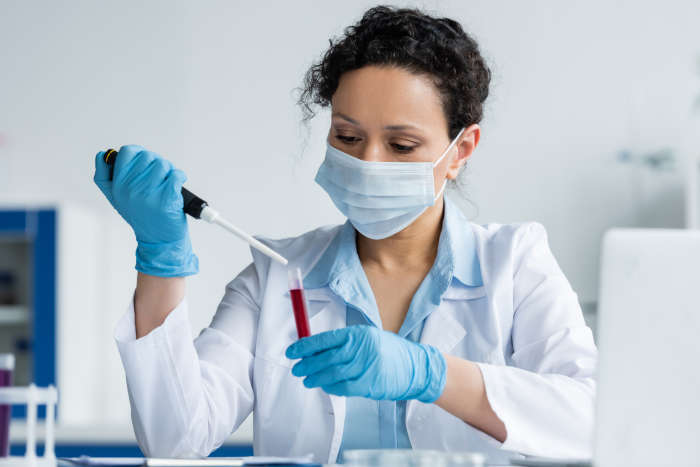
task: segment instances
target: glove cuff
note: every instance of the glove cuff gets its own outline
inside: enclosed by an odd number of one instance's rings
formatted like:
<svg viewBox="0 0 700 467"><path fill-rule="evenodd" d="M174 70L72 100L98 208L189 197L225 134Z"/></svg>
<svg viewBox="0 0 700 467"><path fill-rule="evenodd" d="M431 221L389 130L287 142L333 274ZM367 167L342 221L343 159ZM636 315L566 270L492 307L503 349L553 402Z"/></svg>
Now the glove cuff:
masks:
<svg viewBox="0 0 700 467"><path fill-rule="evenodd" d="M421 345L422 350L425 352L425 385L421 391L417 394L415 398L420 401L426 403L432 403L440 397L444 389L446 382L446 362L444 357L440 351L431 345Z"/></svg>
<svg viewBox="0 0 700 467"><path fill-rule="evenodd" d="M167 277L176 277L192 275L199 272L198 257L193 253L189 236L187 236L183 239L178 241L167 243L153 243L139 242L136 251L136 264L135 269L140 272L154 276Z"/></svg>

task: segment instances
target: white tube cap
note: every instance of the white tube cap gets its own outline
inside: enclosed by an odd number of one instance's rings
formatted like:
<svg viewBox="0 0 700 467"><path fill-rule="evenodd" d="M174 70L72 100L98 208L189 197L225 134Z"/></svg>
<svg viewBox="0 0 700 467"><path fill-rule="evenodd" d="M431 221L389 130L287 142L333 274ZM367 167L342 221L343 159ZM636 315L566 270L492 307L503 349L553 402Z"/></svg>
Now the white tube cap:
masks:
<svg viewBox="0 0 700 467"><path fill-rule="evenodd" d="M7 353L3 354L0 354L0 370L7 370L14 371L15 365L15 358L14 354Z"/></svg>

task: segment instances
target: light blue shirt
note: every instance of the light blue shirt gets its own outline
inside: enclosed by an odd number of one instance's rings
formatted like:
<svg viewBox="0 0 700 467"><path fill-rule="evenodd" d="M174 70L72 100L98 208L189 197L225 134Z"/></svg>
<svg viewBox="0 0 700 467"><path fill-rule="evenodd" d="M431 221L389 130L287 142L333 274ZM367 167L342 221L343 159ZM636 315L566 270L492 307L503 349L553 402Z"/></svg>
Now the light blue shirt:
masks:
<svg viewBox="0 0 700 467"><path fill-rule="evenodd" d="M444 216L435 262L412 298L408 311L398 335L415 342L419 341L425 320L440 304L442 296L454 279L467 286L483 286L478 256L476 252L474 234L469 223L456 205L445 196ZM357 254L355 229L348 220L304 280L305 288L316 288L328 285L334 293L341 297L346 303L347 325L364 324L383 328L380 316L373 293ZM377 401L360 397L348 397L343 437L338 457L340 461L344 449L376 449L411 448L405 422L406 401Z"/></svg>

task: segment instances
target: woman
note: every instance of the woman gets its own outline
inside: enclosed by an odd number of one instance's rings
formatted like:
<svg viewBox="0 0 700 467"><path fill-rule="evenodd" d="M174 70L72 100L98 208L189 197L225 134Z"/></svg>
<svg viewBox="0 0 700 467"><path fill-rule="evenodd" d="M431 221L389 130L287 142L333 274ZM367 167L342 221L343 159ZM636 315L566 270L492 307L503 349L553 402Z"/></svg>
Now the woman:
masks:
<svg viewBox="0 0 700 467"><path fill-rule="evenodd" d="M479 225L469 222L443 193L447 180L455 180L479 143L483 102L487 98L490 75L476 44L454 20L432 17L416 10L376 7L366 12L308 73L300 102L310 118L315 104L333 109L327 151L316 179L348 220L344 225L319 228L295 238L264 241L303 271L313 336L297 341L284 267L253 251L254 261L230 282L210 326L191 342L184 277L199 271L191 246L179 192L186 176L161 157L139 146L122 146L111 183L100 152L96 158L95 182L136 233L137 284L132 305L117 327L116 338L126 373L135 432L145 455L163 457L208 456L254 411L254 450L257 455L312 455L318 462L335 462L345 448L404 448L483 451L495 462L507 460L513 453L584 458L589 455L596 349L574 293L551 252L541 223Z"/></svg>

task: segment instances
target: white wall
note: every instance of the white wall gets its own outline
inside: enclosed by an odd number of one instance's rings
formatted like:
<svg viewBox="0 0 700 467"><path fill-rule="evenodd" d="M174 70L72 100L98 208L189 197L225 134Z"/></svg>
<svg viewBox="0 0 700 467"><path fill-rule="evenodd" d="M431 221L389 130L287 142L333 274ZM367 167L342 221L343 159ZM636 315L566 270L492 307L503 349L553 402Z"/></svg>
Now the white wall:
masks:
<svg viewBox="0 0 700 467"><path fill-rule="evenodd" d="M249 232L278 237L294 235L314 227L343 220L312 178L322 157L328 114L320 113L306 138L292 90L300 84L304 71L343 27L355 21L372 2L104 1L5 1L0 2L0 204L71 202L95 213L110 234L103 272L104 309L84 311L104 315L103 340L111 340L111 329L130 297L133 285L133 236L92 183L94 154L99 150L131 143L141 144L172 160L189 175L188 186ZM681 226L683 221L681 171L662 173L616 162L618 152L624 148L639 153L666 147L684 148L693 124L688 118L691 102L700 91L700 77L694 68L700 52L700 3L692 1L561 2L555 1L435 1L404 3L424 7L461 21L476 37L495 74L479 147L469 170L469 203L462 203L470 217L480 223L537 220L547 226L553 251L583 302L596 300L599 246L602 232L610 226ZM188 281L194 332L207 325L228 281L251 260L247 246L213 227L192 221L193 246L200 258L201 273ZM109 419L122 420L127 414L116 350L112 348L103 374L117 403L106 412Z"/></svg>

